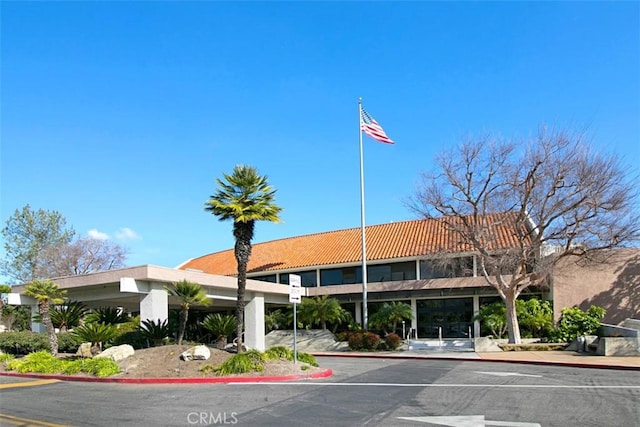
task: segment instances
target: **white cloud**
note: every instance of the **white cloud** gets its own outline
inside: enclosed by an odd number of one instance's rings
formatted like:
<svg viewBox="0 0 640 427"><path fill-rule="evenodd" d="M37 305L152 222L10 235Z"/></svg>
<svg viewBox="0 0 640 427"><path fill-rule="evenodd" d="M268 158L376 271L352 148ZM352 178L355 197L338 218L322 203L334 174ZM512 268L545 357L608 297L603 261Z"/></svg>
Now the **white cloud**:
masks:
<svg viewBox="0 0 640 427"><path fill-rule="evenodd" d="M92 229L88 231L88 236L91 238L98 240L107 240L109 239L109 235L100 231L96 229Z"/></svg>
<svg viewBox="0 0 640 427"><path fill-rule="evenodd" d="M123 227L118 230L115 234L116 238L120 239L121 240L140 240L141 236L139 235L133 230L129 228L125 227Z"/></svg>

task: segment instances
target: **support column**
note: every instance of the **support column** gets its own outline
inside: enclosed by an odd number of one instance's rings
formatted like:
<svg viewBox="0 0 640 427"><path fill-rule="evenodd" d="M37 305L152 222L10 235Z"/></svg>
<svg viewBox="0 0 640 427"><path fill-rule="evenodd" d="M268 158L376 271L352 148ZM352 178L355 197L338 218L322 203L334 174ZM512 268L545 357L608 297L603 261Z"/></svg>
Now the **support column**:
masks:
<svg viewBox="0 0 640 427"><path fill-rule="evenodd" d="M32 320L31 323L31 330L34 332L38 333L42 333L47 332L45 326ZM31 313L31 319L33 319L35 315L39 314L38 304L32 305L34 304L30 305Z"/></svg>
<svg viewBox="0 0 640 427"><path fill-rule="evenodd" d="M245 322L244 343L248 349L255 349L261 351L265 351L265 327L264 318L265 314L264 301L264 294L260 293L254 293L250 300L246 303L244 317Z"/></svg>
<svg viewBox="0 0 640 427"><path fill-rule="evenodd" d="M478 295L474 295L473 298L473 312L474 316L477 316L480 308L479 297ZM480 337L480 322L477 320L475 320L473 325L474 331L474 337L476 338Z"/></svg>
<svg viewBox="0 0 640 427"><path fill-rule="evenodd" d="M356 301L355 304L355 322L359 324L362 324L362 303L358 301Z"/></svg>
<svg viewBox="0 0 640 427"><path fill-rule="evenodd" d="M142 294L140 297L140 320L161 321L168 320L168 293L164 288L160 287L156 288L152 288L147 294Z"/></svg>
<svg viewBox="0 0 640 427"><path fill-rule="evenodd" d="M411 327L413 331L415 331L413 336L411 337L413 338L417 338L418 318L417 304L417 300L413 297L410 301L412 313L413 313L413 317L411 321Z"/></svg>

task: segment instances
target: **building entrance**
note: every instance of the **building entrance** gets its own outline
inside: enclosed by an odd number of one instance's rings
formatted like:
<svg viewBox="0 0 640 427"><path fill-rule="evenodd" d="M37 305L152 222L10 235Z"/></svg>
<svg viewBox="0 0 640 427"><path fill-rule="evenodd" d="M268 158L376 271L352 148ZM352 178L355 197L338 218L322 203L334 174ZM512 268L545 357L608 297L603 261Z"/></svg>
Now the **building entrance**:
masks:
<svg viewBox="0 0 640 427"><path fill-rule="evenodd" d="M449 298L445 299L429 299L417 301L417 314L418 338L439 338L441 330L442 338L469 338L470 328L473 334L472 322L473 312L473 298Z"/></svg>

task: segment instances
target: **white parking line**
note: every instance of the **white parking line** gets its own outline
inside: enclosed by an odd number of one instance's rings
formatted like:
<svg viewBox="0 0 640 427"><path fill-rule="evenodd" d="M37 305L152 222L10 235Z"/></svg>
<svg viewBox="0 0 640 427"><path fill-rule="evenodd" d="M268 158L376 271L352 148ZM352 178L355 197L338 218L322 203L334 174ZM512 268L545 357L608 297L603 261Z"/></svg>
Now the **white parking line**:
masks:
<svg viewBox="0 0 640 427"><path fill-rule="evenodd" d="M608 389L631 390L640 390L640 385L553 385L531 384L461 384L439 383L411 383L407 384L401 383L359 383L337 382L246 382L242 383L230 383L229 386L240 386L249 385L254 386L258 385L281 386L289 386L293 385L306 386L341 386L364 387L408 387L431 388L523 388L558 389Z"/></svg>

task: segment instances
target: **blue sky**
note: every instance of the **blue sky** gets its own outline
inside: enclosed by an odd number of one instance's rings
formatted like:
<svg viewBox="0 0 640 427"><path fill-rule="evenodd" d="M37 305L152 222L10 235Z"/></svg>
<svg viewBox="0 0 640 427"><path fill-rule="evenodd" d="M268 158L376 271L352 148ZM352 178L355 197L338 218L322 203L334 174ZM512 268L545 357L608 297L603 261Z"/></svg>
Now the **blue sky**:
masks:
<svg viewBox="0 0 640 427"><path fill-rule="evenodd" d="M365 138L365 168L367 225L415 218L402 201L412 194L420 171L428 170L435 155L468 135L491 133L511 138L527 138L542 124L586 131L596 149L617 153L636 169L640 155L640 2L9 2L1 2L1 220L3 225L13 212L25 205L61 212L80 235L93 233L129 247L129 265L152 264L173 267L188 259L232 247L231 224L218 221L202 207L216 188L215 179L238 163L255 165L277 189L277 202L283 207L282 224L258 223L254 242L360 226L360 203L357 98L397 143L393 147Z"/></svg>

